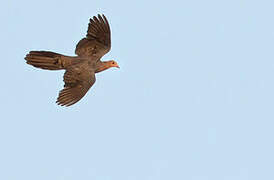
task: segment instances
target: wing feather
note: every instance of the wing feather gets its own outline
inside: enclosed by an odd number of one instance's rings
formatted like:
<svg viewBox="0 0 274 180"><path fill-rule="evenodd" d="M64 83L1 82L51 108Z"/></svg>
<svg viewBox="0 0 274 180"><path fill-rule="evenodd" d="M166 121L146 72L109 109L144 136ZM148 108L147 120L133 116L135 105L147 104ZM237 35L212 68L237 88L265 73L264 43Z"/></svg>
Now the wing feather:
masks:
<svg viewBox="0 0 274 180"><path fill-rule="evenodd" d="M63 89L59 92L59 95L56 102L58 105L65 106L70 106L76 103L81 99L83 98L90 88L95 82L95 74L92 70L82 69L78 67L76 68L73 67L69 69L68 68L64 75L64 80L65 84Z"/></svg>
<svg viewBox="0 0 274 180"><path fill-rule="evenodd" d="M89 23L86 37L79 41L76 47L75 53L79 56L86 57L96 57L92 59L94 59L98 60L99 59L108 52L110 51L111 47L111 33L109 24L105 16L103 15L99 15L98 13L98 17L94 16L95 17L91 18Z"/></svg>

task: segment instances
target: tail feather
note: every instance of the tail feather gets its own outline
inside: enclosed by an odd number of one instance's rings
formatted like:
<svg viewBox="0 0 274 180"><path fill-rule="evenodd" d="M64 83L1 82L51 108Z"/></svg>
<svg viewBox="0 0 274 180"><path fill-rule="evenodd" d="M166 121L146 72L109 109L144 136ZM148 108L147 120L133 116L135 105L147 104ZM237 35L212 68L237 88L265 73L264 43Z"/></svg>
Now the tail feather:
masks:
<svg viewBox="0 0 274 180"><path fill-rule="evenodd" d="M50 70L58 70L66 68L64 66L64 65L62 57L65 57L62 55L57 53L46 51L30 51L29 54L26 55L25 60L27 61L26 63L38 68Z"/></svg>

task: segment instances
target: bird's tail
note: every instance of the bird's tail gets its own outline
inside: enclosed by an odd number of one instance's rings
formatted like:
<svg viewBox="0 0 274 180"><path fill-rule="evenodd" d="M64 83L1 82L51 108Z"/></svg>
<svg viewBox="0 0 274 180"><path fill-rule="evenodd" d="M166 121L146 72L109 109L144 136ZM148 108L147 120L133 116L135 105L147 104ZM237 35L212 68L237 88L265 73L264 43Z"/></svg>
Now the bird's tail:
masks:
<svg viewBox="0 0 274 180"><path fill-rule="evenodd" d="M48 51L30 51L29 54L27 54L25 58L26 62L26 63L38 68L49 70L58 70L65 69L66 61L66 57L60 54Z"/></svg>

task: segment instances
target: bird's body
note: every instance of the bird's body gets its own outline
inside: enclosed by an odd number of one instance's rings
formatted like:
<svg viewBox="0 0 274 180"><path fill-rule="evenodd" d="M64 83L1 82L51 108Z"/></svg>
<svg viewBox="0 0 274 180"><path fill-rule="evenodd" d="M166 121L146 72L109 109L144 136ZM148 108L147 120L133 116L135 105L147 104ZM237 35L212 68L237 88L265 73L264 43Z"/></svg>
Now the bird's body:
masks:
<svg viewBox="0 0 274 180"><path fill-rule="evenodd" d="M26 56L27 63L35 67L48 70L66 70L64 76L64 83L65 81L64 89L60 91L59 96L57 99L57 104L62 105L69 106L79 101L87 92L90 88L95 82L95 73L103 71L111 67L119 67L117 63L113 60L107 61L101 61L101 57L109 51L111 46L110 35L110 28L107 20L104 15L98 15L98 18L94 16L90 21L88 29L87 36L81 40L77 44L75 52L78 56L67 56L60 54L48 51L30 51Z"/></svg>

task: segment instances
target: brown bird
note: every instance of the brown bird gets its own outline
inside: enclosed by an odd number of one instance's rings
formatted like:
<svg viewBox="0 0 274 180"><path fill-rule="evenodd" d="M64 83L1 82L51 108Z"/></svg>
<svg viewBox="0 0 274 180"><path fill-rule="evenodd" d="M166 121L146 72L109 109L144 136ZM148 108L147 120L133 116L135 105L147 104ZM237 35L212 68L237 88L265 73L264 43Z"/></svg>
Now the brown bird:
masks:
<svg viewBox="0 0 274 180"><path fill-rule="evenodd" d="M98 17L95 16L90 20L86 37L79 41L76 47L75 54L78 56L67 56L53 52L47 51L31 51L25 56L26 63L38 68L49 70L66 70L63 77L64 84L64 88L60 91L56 102L58 105L67 106L73 105L81 99L95 82L95 73L103 71L112 67L116 67L119 68L118 64L114 60L106 61L101 61L102 56L109 52L111 48L111 35L109 23L104 15L98 15Z"/></svg>

